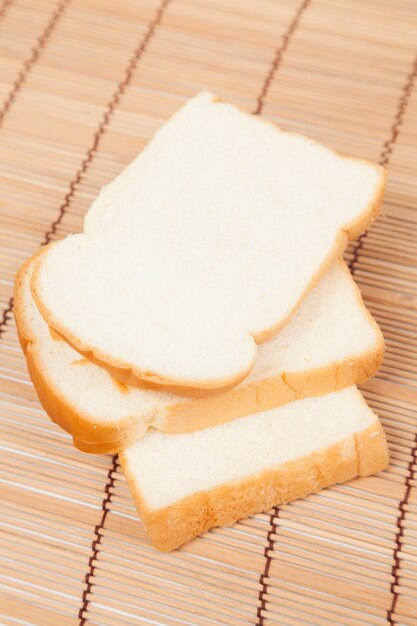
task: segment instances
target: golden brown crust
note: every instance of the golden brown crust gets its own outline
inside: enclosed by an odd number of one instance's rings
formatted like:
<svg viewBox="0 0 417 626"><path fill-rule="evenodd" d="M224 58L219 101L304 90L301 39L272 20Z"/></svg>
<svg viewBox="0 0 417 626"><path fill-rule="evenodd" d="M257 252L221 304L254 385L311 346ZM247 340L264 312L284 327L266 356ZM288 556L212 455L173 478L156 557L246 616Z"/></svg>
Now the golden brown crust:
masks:
<svg viewBox="0 0 417 626"><path fill-rule="evenodd" d="M16 274L15 278L13 298L14 304L14 314L17 325L17 331L20 344L24 352L26 350L27 344L33 340L29 329L26 323L25 308L22 285L25 274L29 271L29 267L36 262L39 257L44 254L46 247L39 249L36 253L25 261Z"/></svg>
<svg viewBox="0 0 417 626"><path fill-rule="evenodd" d="M270 469L250 478L222 485L206 492L200 492L187 497L163 509L153 510L147 507L141 495L136 479L124 454L120 454L120 460L131 491L150 540L154 547L163 551L171 551L213 527L231 525L239 519L270 508L275 505L289 502L320 490L325 487L350 480L358 476L366 476L382 470L387 466L389 458L385 435L377 419L374 425L322 451L313 453L302 458L285 464L275 469Z"/></svg>
<svg viewBox="0 0 417 626"><path fill-rule="evenodd" d="M114 452L127 447L144 436L148 428L148 424L144 416L139 419L131 416L123 419L124 428L120 428L119 422L97 422L97 417L81 414L75 405L71 405L54 387L52 382L45 377L42 370L38 365L36 354L33 344L29 343L25 352L29 373L41 403L46 412L52 420L76 439L90 439L95 442L98 438L104 452ZM109 450L105 449L106 439L110 439ZM115 432L117 432L117 445L114 445ZM102 452L92 448L90 452L95 453Z"/></svg>
<svg viewBox="0 0 417 626"><path fill-rule="evenodd" d="M240 387L215 397L198 399L188 403L180 403L170 406L161 417L156 415L152 424L166 433L175 434L212 427L249 414L267 410L286 403L308 397L324 395L332 391L337 391L354 384L363 382L379 368L383 357L384 345L381 338L375 351L365 359L347 359L337 364L315 369L308 375L304 372L288 374L282 378L278 377L264 379L253 385ZM97 453L114 453L122 449L117 441L103 443L97 440L93 442L81 441L74 438L75 446L84 452ZM131 439L132 444L136 439Z"/></svg>
<svg viewBox="0 0 417 626"><path fill-rule="evenodd" d="M98 349L83 343L67 328L56 319L43 303L37 289L37 283L41 259L39 258L33 273L31 284L32 294L43 317L47 321L48 325L61 335L75 350L96 364L107 369L110 374L122 382L137 387L168 391L181 395L191 397L202 397L217 394L230 389L236 386L247 377L254 365L255 359L247 369L232 377L199 382L163 377L154 372L142 370L113 357ZM317 284L335 259L342 256L349 240L358 237L371 223L379 214L386 183L386 170L381 166L360 158L348 157L342 157L347 160L360 161L375 169L379 173L380 181L370 202L358 218L354 220L339 231L332 248L322 264L319 271L315 273L308 287L302 294L288 316L277 324L254 336L256 343L260 344L270 339L284 326L307 295ZM337 151L330 150L337 155Z"/></svg>
<svg viewBox="0 0 417 626"><path fill-rule="evenodd" d="M100 416L83 414L76 405L61 396L51 380L43 371L38 354L36 338L31 336L26 325L20 286L22 278L33 260L29 259L17 274L15 286L15 314L19 337L28 360L28 368L43 407L52 419L73 436L76 447L83 451L91 453L114 453L124 449L143 436L151 423L160 430L170 433L180 433L215 426L235 418L270 409L291 401L311 396L318 396L341 389L349 385L362 383L376 371L380 365L384 354L384 341L379 327L364 305L359 289L356 287L358 305L362 307L375 331L377 341L372 351L355 355L350 359L307 371L289 372L237 387L216 396L205 397L172 404L149 415L132 415L111 421L100 421ZM344 263L340 262L347 274L349 269ZM44 248L34 257L38 258L43 254Z"/></svg>
<svg viewBox="0 0 417 626"><path fill-rule="evenodd" d="M73 444L80 451L91 454L115 454L125 450L143 437L143 435L139 437L134 436L130 439L125 439L122 444L120 441L98 442L92 443L73 437Z"/></svg>

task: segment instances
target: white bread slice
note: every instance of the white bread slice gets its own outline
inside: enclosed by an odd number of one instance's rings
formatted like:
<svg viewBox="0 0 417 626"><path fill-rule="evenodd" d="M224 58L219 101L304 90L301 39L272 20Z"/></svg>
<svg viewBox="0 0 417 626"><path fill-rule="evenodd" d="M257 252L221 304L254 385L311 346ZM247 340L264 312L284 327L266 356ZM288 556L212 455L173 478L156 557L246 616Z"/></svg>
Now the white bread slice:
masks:
<svg viewBox="0 0 417 626"><path fill-rule="evenodd" d="M246 377L256 361L257 345L271 338L291 316L297 306L346 246L348 239L355 237L368 225L379 209L385 181L385 169L363 160L343 157L301 135L285 132L259 118L247 114L206 92L191 99L155 136L146 149L111 183L104 187L85 218L84 234L73 235L52 247L42 259L32 281L33 292L44 319L84 356L108 368L120 380L130 384L164 388L186 395L203 395L232 387Z"/></svg>
<svg viewBox="0 0 417 626"><path fill-rule="evenodd" d="M106 370L83 358L64 341L55 338L37 310L30 291L30 281L35 261L36 256L25 263L16 278L15 295L15 314L22 345L25 351L31 376L43 405L51 418L72 434L76 445L86 452L101 453L118 451L142 437L150 424L166 432L184 432L212 426L240 416L265 410L303 397L321 395L364 380L376 371L382 359L384 348L382 335L376 323L363 304L360 293L344 263L337 261L304 301L296 313L280 333L259 347L258 359L252 372L239 386L219 395L197 399L184 398L173 394L130 387L115 381ZM37 256L47 253L43 248Z"/></svg>
<svg viewBox="0 0 417 626"><path fill-rule="evenodd" d="M177 435L169 435L153 430L142 440L125 450L119 457L131 491L151 542L156 548L166 551L174 549L214 526L231 524L241 518L305 496L322 488L360 476L372 474L385 468L388 462L388 452L384 433L377 417L369 408L356 387L351 387L320 397L303 399L269 411L248 416L210 429Z"/></svg>

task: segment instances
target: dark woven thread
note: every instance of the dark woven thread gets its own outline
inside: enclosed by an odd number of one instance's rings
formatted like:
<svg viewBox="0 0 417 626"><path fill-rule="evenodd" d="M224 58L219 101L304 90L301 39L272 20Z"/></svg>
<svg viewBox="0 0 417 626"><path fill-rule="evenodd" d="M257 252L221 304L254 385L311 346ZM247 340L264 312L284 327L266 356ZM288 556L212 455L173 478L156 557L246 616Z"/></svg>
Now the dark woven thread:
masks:
<svg viewBox="0 0 417 626"><path fill-rule="evenodd" d="M71 0L62 0L58 4L56 9L51 16L44 30L34 46L28 59L24 62L0 111L0 126L21 88L26 81L27 77L35 63L36 63L50 36L56 27L63 13L70 1Z"/></svg>
<svg viewBox="0 0 417 626"><path fill-rule="evenodd" d="M277 533L277 521L279 517L279 509L276 505L272 511L269 522L270 526L266 540L266 545L264 550L265 564L264 570L259 579L261 587L258 597L257 621L256 626L265 626L265 619L262 613L266 608L266 598L268 590L268 583L267 581L271 564L271 553L273 552L275 544L275 540L273 536Z"/></svg>
<svg viewBox="0 0 417 626"><path fill-rule="evenodd" d="M416 433L407 472L405 484L406 487L403 499L399 502L397 520L396 519L397 530L395 538L395 547L393 553L393 562L391 570L392 580L390 587L391 597L391 603L390 607L387 611L387 621L391 626L395 626L394 615L399 596L397 589L399 584L399 573L401 565L400 553L401 551L401 544L404 532L404 522L406 514L406 510L411 492L412 486L412 482L415 478L415 471L414 467L417 463L417 433ZM388 139L384 142L379 161L380 165L387 166L389 162L402 125L409 101L415 82L417 74L417 56L416 56L405 82L399 99L397 109ZM366 233L364 233L359 237L357 246L350 264L352 274L354 274L356 269L360 250L362 249L364 244Z"/></svg>
<svg viewBox="0 0 417 626"><path fill-rule="evenodd" d="M302 15L309 5L311 0L304 0L299 6L282 38L280 45L276 48L272 62L256 101L256 106L253 112L254 116L262 113L267 96L272 82L280 66L283 56L298 25ZM277 520L279 517L279 507L275 506L272 511L269 522L270 527L266 539L266 545L264 550L265 564L264 569L260 576L259 581L261 588L258 598L257 619L256 626L265 626L265 619L262 612L266 609L268 586L267 581L271 563L271 554L274 550L275 540L273 537L277 531Z"/></svg>
<svg viewBox="0 0 417 626"><path fill-rule="evenodd" d="M396 113L390 131L390 135L383 145L379 160L379 164L386 167L389 163L394 146L397 140L404 117L414 85L417 73L417 55L402 89L398 104ZM366 235L366 231L360 235L356 248L353 253L353 257L349 264L352 274L354 274L358 260L359 254L363 246Z"/></svg>
<svg viewBox="0 0 417 626"><path fill-rule="evenodd" d="M270 86L281 63L283 55L287 48L294 33L298 26L301 16L308 6L311 0L303 0L283 36L281 44L276 48L273 60L260 92L257 98L257 104L252 114L258 114L262 113L265 102Z"/></svg>
<svg viewBox="0 0 417 626"><path fill-rule="evenodd" d="M41 245L47 245L55 233L67 210L78 186L87 170L99 146L100 141L108 126L112 115L120 100L126 88L130 84L133 73L139 61L155 31L170 0L163 0L155 14L155 16L149 24L144 36L137 48L135 50L127 66L124 77L117 87L111 99L107 105L104 113L94 135L93 141L91 146L88 150L84 159L74 178L70 183L68 192L65 197L62 205L60 206L57 218L53 221L49 229L45 234L44 239Z"/></svg>
<svg viewBox="0 0 417 626"><path fill-rule="evenodd" d="M29 57L24 63L15 80L12 85L11 89L0 109L0 128L17 95L26 81L28 75L39 58L48 41L49 38L56 27L66 8L70 0L62 0L58 4L33 48ZM11 316L13 309L13 297L11 297L6 308L3 312L0 324L0 339L3 334L6 326ZM6 0L0 8L0 20L5 12L12 2Z"/></svg>
<svg viewBox="0 0 417 626"><path fill-rule="evenodd" d="M404 533L404 522L406 514L406 508L408 504L413 482L415 478L415 467L417 463L417 432L414 439L413 448L408 466L407 476L405 484L406 488L404 495L399 505L399 513L396 520L397 526L397 532L395 538L395 548L393 554L393 564L391 569L392 581L390 586L391 600L391 605L387 613L387 621L391 626L395 626L394 615L396 606L398 601L399 595L397 588L399 584L399 573L401 565L400 553L402 544L402 540Z"/></svg>
<svg viewBox="0 0 417 626"><path fill-rule="evenodd" d="M400 130L413 88L417 73L417 55L405 82L399 101L398 106L397 113L392 124L390 136L384 144L379 163L385 167L389 162L394 145L396 142Z"/></svg>
<svg viewBox="0 0 417 626"><path fill-rule="evenodd" d="M13 310L13 297L11 297L6 308L3 312L1 321L0 322L0 339L5 331L6 326L8 322L11 317L11 314Z"/></svg>
<svg viewBox="0 0 417 626"><path fill-rule="evenodd" d="M82 179L99 145L100 140L106 129L120 98L131 81L134 70L161 20L170 0L163 0L159 6L153 19L149 24L144 37L134 52L129 62L123 79L118 85L116 90L108 104L98 127L95 133L92 145L88 151L86 157L70 185L70 189L64 200L63 204L60 208L58 217L51 225L50 230L46 232L43 244L49 243L65 213L75 192L76 187ZM102 507L103 512L99 523L94 530L94 538L91 545L91 556L88 563L88 571L85 578L86 585L82 597L82 605L79 611L80 626L84 626L86 619L85 615L87 611L89 603L88 597L92 588L92 580L95 570L94 562L97 557L102 536L100 532L104 527L108 512L108 505L111 500L111 490L114 484L114 476L117 466L117 455L113 455L112 464L107 476Z"/></svg>
<svg viewBox="0 0 417 626"><path fill-rule="evenodd" d="M88 571L85 577L85 581L86 585L82 595L82 605L79 611L78 616L80 622L80 626L84 626L86 622L86 617L83 616L87 610L89 602L89 598L88 597L91 592L93 583L93 579L95 572L95 567L94 563L97 558L102 536L99 530L103 529L109 510L108 505L111 501L111 491L114 485L115 478L115 474L117 467L117 454L112 457L112 463L107 475L107 479L102 502L102 515L99 524L95 526L94 531L95 538L92 543L91 548L91 555L88 562Z"/></svg>
<svg viewBox="0 0 417 626"><path fill-rule="evenodd" d="M95 132L92 144L88 150L85 158L69 185L69 192L65 195L63 203L59 208L57 217L51 224L49 230L45 232L43 240L40 245L47 245L55 233L67 210L78 186L89 166L99 146L100 140L107 128L112 115L126 88L130 84L133 73L153 34L156 27L159 23L170 0L162 0L153 20L149 24L144 36L129 62L123 79L118 85L111 99L107 105L102 118ZM49 22L43 34L34 48L30 60L25 63L26 68L24 74L20 73L4 105L0 111L0 126L6 112L10 107L31 68L38 58L40 53L63 11L70 0L63 0ZM4 327L10 318L10 314L13 310L13 298L10 298L0 323L0 338L4 331Z"/></svg>

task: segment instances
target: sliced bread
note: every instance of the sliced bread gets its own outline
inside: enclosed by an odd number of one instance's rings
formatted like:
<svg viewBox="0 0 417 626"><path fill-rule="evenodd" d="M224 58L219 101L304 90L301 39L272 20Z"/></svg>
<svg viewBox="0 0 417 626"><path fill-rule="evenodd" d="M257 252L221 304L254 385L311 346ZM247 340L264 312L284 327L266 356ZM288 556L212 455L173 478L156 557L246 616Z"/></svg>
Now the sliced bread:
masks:
<svg viewBox="0 0 417 626"><path fill-rule="evenodd" d="M201 93L189 101L155 136L146 149L110 184L104 187L85 218L84 234L73 235L53 246L40 259L32 281L33 294L44 319L77 350L91 360L108 368L115 377L128 384L165 389L191 396L213 393L235 386L248 375L256 361L259 344L273 337L336 258L341 256L349 240L362 232L379 210L385 181L385 169L363 160L343 157L303 136L287 132L219 100L210 93Z"/></svg>
<svg viewBox="0 0 417 626"><path fill-rule="evenodd" d="M304 397L321 395L364 380L376 371L382 359L384 346L382 335L375 321L364 306L360 293L344 263L336 262L309 295L282 331L259 348L257 361L250 375L237 387L217 396L194 399L177 396L173 394L130 387L118 382L104 369L83 358L49 328L38 311L31 294L30 283L36 257L25 263L17 276L15 288L15 313L19 335L26 354L30 373L42 403L51 418L72 434L76 445L86 452L101 453L119 451L143 436L150 425L169 433L185 432L216 425L234 418L264 410ZM42 249L37 256L45 255L48 250Z"/></svg>
<svg viewBox="0 0 417 626"><path fill-rule="evenodd" d="M213 428L186 434L168 435L151 429L144 439L136 443L119 455L122 467L149 537L154 547L166 551L174 549L214 526L232 524L239 519L310 494L330 485L377 472L385 468L389 459L385 437L377 416L369 409L359 391L353 387L321 397L303 399L269 411L248 416Z"/></svg>

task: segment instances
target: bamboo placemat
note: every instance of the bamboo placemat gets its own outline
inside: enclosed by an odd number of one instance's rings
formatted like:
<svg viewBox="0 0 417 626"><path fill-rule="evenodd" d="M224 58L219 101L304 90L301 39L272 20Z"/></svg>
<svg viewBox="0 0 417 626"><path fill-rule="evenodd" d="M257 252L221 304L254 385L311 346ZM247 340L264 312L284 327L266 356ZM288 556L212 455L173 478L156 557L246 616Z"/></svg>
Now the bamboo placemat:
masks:
<svg viewBox="0 0 417 626"><path fill-rule="evenodd" d="M417 2L411 0L76 0L3 0L0 4L0 301L2 313L0 349L0 623L44 626L156 624L289 626L316 625L417 625L417 177ZM43 243L81 229L82 216L99 189L139 151L161 123L189 96L204 87L289 129L304 132L341 151L379 161L389 168L389 182L383 214L371 229L346 255L368 304L386 334L387 352L381 372L363 388L368 400L382 418L391 448L391 466L379 476L355 481L240 522L232 528L213 530L172 555L158 554L148 546L115 457L85 456L72 448L69 437L45 418L28 378L12 320L12 282L18 266Z"/></svg>

